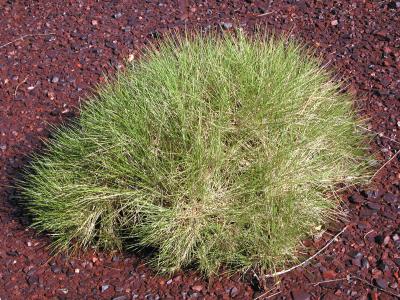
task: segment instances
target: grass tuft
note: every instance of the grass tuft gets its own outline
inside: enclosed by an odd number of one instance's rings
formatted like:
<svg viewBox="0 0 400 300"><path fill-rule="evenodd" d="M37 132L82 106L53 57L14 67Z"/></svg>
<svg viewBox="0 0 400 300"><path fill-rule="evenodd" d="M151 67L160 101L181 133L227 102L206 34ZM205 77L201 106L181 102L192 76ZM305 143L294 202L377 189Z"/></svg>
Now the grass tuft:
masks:
<svg viewBox="0 0 400 300"><path fill-rule="evenodd" d="M54 139L49 141L46 153L33 159L31 170L21 184L22 192L37 229L51 234L55 248L62 251L95 246L105 250L150 247L158 250L151 261L158 271L168 273L193 265L206 275L216 274L222 265L233 271L243 271L249 268L278 269L296 261L302 239L318 232L324 224L341 213L335 193L339 184L347 186L366 183L370 176L371 159L368 155L366 137L357 127L361 122L352 108L352 100L349 95L341 92L341 83L333 81L330 73L322 67L320 61L295 42L282 38L260 36L251 38L240 32L235 35L170 38L146 52L140 60L132 63L98 91L84 107L76 124L56 130Z"/></svg>

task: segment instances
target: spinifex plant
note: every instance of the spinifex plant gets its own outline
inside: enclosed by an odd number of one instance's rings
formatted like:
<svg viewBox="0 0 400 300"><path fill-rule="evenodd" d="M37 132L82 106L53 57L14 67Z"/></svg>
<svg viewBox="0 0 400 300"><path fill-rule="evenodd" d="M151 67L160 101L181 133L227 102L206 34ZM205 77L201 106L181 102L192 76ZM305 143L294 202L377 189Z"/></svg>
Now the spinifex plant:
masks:
<svg viewBox="0 0 400 300"><path fill-rule="evenodd" d="M235 36L170 38L143 54L141 60L130 64L105 86L99 88L97 95L85 105L76 124L57 130L44 155L35 157L23 185L23 193L34 221L32 226L51 234L57 249L68 250L92 246L108 249L151 247L156 250L152 262L159 272L172 272L188 265L195 266L207 275L215 274L222 265L236 272L252 267L274 269L284 267L295 259L302 239L318 232L323 224L340 213L338 200L333 196L338 186L358 184L368 181L369 158L366 151L365 137L357 128L358 121L349 95L340 92L340 83L335 83L319 61L294 42L283 38L248 37L238 32Z"/></svg>

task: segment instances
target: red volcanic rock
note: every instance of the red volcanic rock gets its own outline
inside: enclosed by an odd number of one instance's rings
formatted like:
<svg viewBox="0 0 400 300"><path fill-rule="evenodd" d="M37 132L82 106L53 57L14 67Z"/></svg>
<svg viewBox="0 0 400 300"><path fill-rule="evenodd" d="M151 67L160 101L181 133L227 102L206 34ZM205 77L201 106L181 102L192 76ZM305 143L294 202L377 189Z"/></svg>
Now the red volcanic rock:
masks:
<svg viewBox="0 0 400 300"><path fill-rule="evenodd" d="M397 1L293 1L263 1L259 0L205 1L77 1L44 0L40 1L1 1L0 9L0 200L0 299L182 299L186 298L199 299L251 299L256 295L275 296L287 299L376 299L378 293L362 281L346 277L350 274L391 292L390 296L379 290L379 296L389 300L400 293L398 277L400 240L399 196L400 192L400 158L394 156L400 148L400 52L398 47L400 39L400 7ZM73 259L60 255L53 257L48 248L50 240L26 228L30 223L15 196L16 191L10 187L28 161L27 155L43 149L41 139L49 138L49 124L57 125L79 115L78 107L96 84L104 81L104 74L111 74L122 67L123 60L136 58L148 41L160 39L168 29L193 28L231 30L239 26L252 33L256 23L259 29L288 33L317 51L327 65L339 76L345 79L348 92L358 98L354 105L367 123L363 129L371 133L371 150L382 162L390 160L374 177L372 184L363 191L354 187L343 200L344 209L348 211L348 229L325 250L305 265L283 275L279 281L260 280L263 275L250 273L243 277L224 275L209 282L190 271L163 277L153 273L147 266L144 258L125 253L113 260L113 254L86 252ZM304 258L310 257L346 225L340 219L320 239L308 239L309 252ZM325 280L336 281L315 284Z"/></svg>

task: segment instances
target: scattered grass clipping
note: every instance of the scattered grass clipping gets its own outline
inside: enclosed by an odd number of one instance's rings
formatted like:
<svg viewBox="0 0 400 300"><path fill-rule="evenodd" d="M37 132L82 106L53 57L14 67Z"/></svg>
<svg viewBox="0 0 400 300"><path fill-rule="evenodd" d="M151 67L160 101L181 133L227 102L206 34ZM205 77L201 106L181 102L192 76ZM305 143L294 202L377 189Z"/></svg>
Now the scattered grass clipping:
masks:
<svg viewBox="0 0 400 300"><path fill-rule="evenodd" d="M321 62L296 43L285 38L257 36L251 38L240 32L234 35L169 38L145 52L140 60L131 63L111 81L99 88L98 93L82 108L80 119L70 126L56 130L44 154L35 157L21 186L35 228L51 234L55 248L63 251L94 247L107 250L130 248L155 248L151 262L158 272L167 273L193 266L207 276L219 273L222 266L233 272L254 268L274 270L286 267L296 261L301 240L318 232L325 223L341 214L338 199L333 196L338 187L366 183L370 176L371 161L367 149L366 137L356 126L361 122L352 108L352 97L340 91L341 84L332 80L331 74L321 66Z"/></svg>

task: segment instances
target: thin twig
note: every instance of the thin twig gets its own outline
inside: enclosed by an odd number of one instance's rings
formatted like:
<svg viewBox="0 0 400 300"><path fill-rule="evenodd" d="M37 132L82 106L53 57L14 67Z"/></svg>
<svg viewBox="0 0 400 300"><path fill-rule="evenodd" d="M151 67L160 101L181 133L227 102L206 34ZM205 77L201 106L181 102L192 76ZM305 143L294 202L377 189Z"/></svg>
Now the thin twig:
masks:
<svg viewBox="0 0 400 300"><path fill-rule="evenodd" d="M24 80L17 84L17 85L14 92L14 98L16 97L17 93L18 90L21 85L26 82L29 76L30 75L26 76Z"/></svg>
<svg viewBox="0 0 400 300"><path fill-rule="evenodd" d="M40 34L27 34L13 40L0 46L0 49L5 47L16 42L24 39L28 37L39 36L41 36L54 35L55 33L42 34L38 33Z"/></svg>
<svg viewBox="0 0 400 300"><path fill-rule="evenodd" d="M395 158L399 155L400 151L399 149L394 155L379 168L374 174L371 178L372 179L387 165ZM382 138L385 138L395 143L400 144L400 142L384 135L382 135L374 131L359 125L357 126L365 130L375 134Z"/></svg>
<svg viewBox="0 0 400 300"><path fill-rule="evenodd" d="M398 144L400 144L400 142L389 137L385 135L381 135L381 133L379 133L364 127L359 125L356 126L358 127L369 132L374 133L374 134L379 136L379 137L388 139L389 140Z"/></svg>
<svg viewBox="0 0 400 300"><path fill-rule="evenodd" d="M121 269L108 266L109 265L104 264L103 266L106 268L112 269L115 270L121 271Z"/></svg>
<svg viewBox="0 0 400 300"><path fill-rule="evenodd" d="M264 300L267 299L269 299L275 296L280 294L282 292L280 291L277 292L271 295L264 298Z"/></svg>
<svg viewBox="0 0 400 300"><path fill-rule="evenodd" d="M260 17L268 15L273 13L273 11L269 11L271 12L262 13L264 14L257 15L257 17Z"/></svg>
<svg viewBox="0 0 400 300"><path fill-rule="evenodd" d="M278 272L276 272L272 274L266 275L266 278L269 278L279 276L292 271L297 268L302 266L313 259L321 253L333 243L347 228L349 226L345 226L342 230L331 239L326 245L313 255L301 263L290 268L289 269Z"/></svg>
<svg viewBox="0 0 400 300"><path fill-rule="evenodd" d="M365 239L367 236L368 235L376 230L372 229L366 233L363 238L365 241Z"/></svg>
<svg viewBox="0 0 400 300"><path fill-rule="evenodd" d="M381 291L397 298L398 299L400 298L400 294L396 294L391 292L386 289L380 288L380 287L369 282L368 281L356 276L352 276L351 274L350 278L358 280L370 286L371 287L376 288Z"/></svg>
<svg viewBox="0 0 400 300"><path fill-rule="evenodd" d="M252 270L253 274L253 276L258 280L256 281L260 281L260 278L259 277L254 270Z"/></svg>
<svg viewBox="0 0 400 300"><path fill-rule="evenodd" d="M265 297L268 294L273 291L278 287L276 286L272 288L255 298L254 300L265 299L271 298L272 297L280 293L282 292L280 291L278 292L269 296Z"/></svg>
<svg viewBox="0 0 400 300"><path fill-rule="evenodd" d="M344 278L340 278L331 280L322 281L314 283L312 284L315 286L316 286L323 283L335 282L340 281L347 280L349 281L353 279L354 280L358 280L363 283L366 284L371 287L376 288L381 291L388 294L393 296L397 298L400 298L400 294L396 294L389 291L385 289L379 287L359 277L351 275L348 275L348 276Z"/></svg>
<svg viewBox="0 0 400 300"><path fill-rule="evenodd" d="M275 290L279 287L280 281L276 282L275 282L274 286L267 291L263 293L261 295L254 299L254 300L263 299L269 299L267 298L262 298L265 296ZM263 290L265 291L265 289ZM270 297L269 295L268 297Z"/></svg>
<svg viewBox="0 0 400 300"><path fill-rule="evenodd" d="M317 286L324 283L336 282L345 280L349 280L350 278L348 277L344 277L346 278L341 278L328 280L320 281L321 282L310 283L314 286Z"/></svg>
<svg viewBox="0 0 400 300"><path fill-rule="evenodd" d="M387 165L394 159L398 156L396 155L399 155L400 151L399 149L395 154L380 167L374 174L371 178L372 179Z"/></svg>

